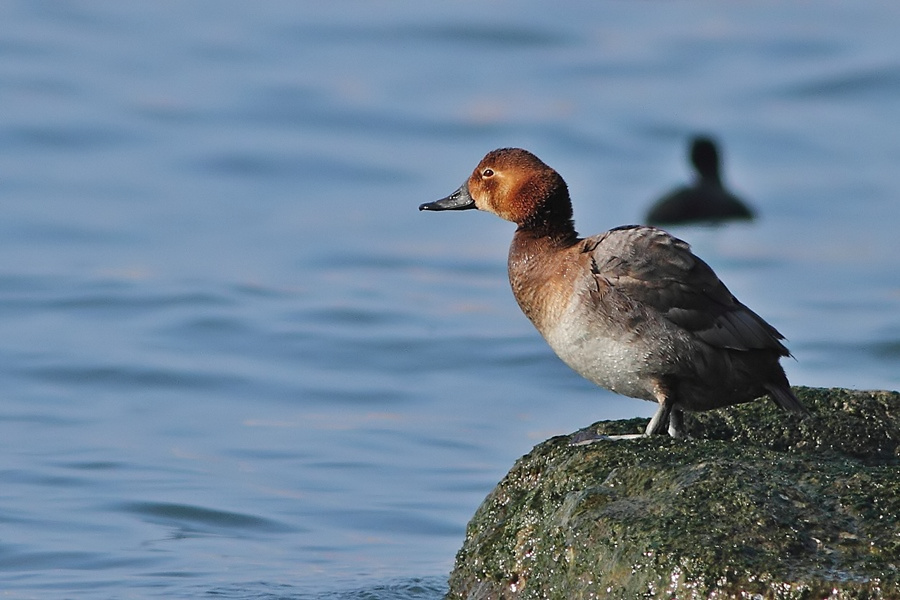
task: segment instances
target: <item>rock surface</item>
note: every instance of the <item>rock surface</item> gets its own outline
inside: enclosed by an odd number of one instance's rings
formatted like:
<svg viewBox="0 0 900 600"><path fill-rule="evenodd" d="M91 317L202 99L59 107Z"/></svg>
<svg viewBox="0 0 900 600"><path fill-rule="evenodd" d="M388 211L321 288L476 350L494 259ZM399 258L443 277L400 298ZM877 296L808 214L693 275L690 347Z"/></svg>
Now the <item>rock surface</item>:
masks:
<svg viewBox="0 0 900 600"><path fill-rule="evenodd" d="M572 447L569 436L551 438L520 459L480 506L470 523L451 578L448 598L482 599L579 598L843 599L900 598L900 393L793 388L812 415L802 420L777 410L768 400L685 417L690 440L663 437L599 442ZM607 434L641 432L647 420L600 422L587 429Z"/></svg>

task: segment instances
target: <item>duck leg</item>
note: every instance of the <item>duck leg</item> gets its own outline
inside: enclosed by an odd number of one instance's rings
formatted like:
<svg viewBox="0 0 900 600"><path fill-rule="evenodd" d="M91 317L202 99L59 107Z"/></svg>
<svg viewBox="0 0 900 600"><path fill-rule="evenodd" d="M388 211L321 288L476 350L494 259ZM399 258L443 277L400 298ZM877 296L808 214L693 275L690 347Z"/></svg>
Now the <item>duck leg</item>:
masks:
<svg viewBox="0 0 900 600"><path fill-rule="evenodd" d="M657 390L656 395L659 406L656 412L652 418L645 431L645 435L663 435L667 433L671 438L681 438L685 437L682 411L674 408L677 402L675 394L670 391L672 386L664 386L660 385Z"/></svg>
<svg viewBox="0 0 900 600"><path fill-rule="evenodd" d="M662 435L667 433L670 426L670 419L673 411L672 406L673 403L666 397L659 403L658 408L648 425L645 431L645 435Z"/></svg>
<svg viewBox="0 0 900 600"><path fill-rule="evenodd" d="M681 410L673 409L670 414L668 433L670 437L678 439L686 437L683 419L683 413Z"/></svg>
<svg viewBox="0 0 900 600"><path fill-rule="evenodd" d="M674 391L676 382L661 380L656 382L654 393L658 403L658 408L647 427L644 435L668 435L673 438L685 438L682 410L674 408L677 403L677 395Z"/></svg>

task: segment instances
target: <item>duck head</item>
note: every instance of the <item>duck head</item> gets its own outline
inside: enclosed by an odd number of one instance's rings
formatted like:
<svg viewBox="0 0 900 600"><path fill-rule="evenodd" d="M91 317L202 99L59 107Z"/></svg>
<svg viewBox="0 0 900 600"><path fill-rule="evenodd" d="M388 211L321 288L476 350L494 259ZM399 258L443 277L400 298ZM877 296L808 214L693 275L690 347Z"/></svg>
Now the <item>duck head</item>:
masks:
<svg viewBox="0 0 900 600"><path fill-rule="evenodd" d="M492 213L525 228L549 224L572 226L572 209L566 184L559 174L530 152L517 148L505 148L491 151L483 158L467 180L455 192L443 199L420 205L419 210L439 211L477 209Z"/></svg>

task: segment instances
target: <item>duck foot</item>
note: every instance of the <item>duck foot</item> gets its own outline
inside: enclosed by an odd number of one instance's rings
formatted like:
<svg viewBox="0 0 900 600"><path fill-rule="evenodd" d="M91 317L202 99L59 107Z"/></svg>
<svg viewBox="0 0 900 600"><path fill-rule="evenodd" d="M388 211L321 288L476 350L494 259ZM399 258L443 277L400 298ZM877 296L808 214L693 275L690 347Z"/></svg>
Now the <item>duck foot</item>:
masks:
<svg viewBox="0 0 900 600"><path fill-rule="evenodd" d="M651 436L668 434L671 438L682 439L687 437L684 429L683 412L672 408L673 402L667 399L660 403L657 411L642 434L626 434L610 435L597 433L589 431L580 431L570 437L569 446L581 446L603 441L632 440Z"/></svg>
<svg viewBox="0 0 900 600"><path fill-rule="evenodd" d="M582 446L604 441L632 440L647 437L647 433L631 434L625 434L609 435L596 433L588 431L580 431L570 437L569 446Z"/></svg>

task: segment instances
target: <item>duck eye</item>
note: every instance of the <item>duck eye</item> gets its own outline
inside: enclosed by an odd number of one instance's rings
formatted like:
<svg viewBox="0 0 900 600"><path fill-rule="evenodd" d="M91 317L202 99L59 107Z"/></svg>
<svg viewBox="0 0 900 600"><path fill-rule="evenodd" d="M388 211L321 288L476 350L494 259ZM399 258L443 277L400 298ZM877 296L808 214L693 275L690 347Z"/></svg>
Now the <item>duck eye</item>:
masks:
<svg viewBox="0 0 900 600"><path fill-rule="evenodd" d="M485 169L482 173L482 177L486 178L490 178L494 175L494 171L493 170L488 168L489 169Z"/></svg>

